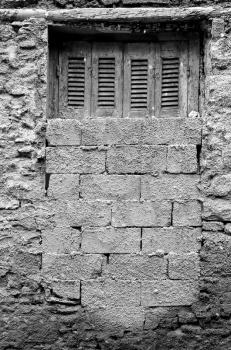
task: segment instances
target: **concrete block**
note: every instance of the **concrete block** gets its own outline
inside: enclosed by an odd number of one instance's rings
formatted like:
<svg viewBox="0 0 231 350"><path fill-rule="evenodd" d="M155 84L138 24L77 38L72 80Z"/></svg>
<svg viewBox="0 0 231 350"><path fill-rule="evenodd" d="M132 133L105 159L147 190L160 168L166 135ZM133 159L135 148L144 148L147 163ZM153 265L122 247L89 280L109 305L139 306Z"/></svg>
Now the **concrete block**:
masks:
<svg viewBox="0 0 231 350"><path fill-rule="evenodd" d="M100 253L104 254L115 253L135 253L140 251L141 229L137 228L120 228L106 227L100 228L92 227L88 227L83 229L82 236L82 243L81 247L84 252L89 253Z"/></svg>
<svg viewBox="0 0 231 350"><path fill-rule="evenodd" d="M201 216L201 203L197 201L183 201L181 202L174 202L173 205L173 226L200 226L202 225Z"/></svg>
<svg viewBox="0 0 231 350"><path fill-rule="evenodd" d="M64 280L79 280L92 279L96 278L101 274L102 268L103 259L106 259L100 255L94 254L89 254L85 255L81 254L75 254L69 255L65 254L61 255L51 254L43 254L42 271L43 275L49 280L55 279Z"/></svg>
<svg viewBox="0 0 231 350"><path fill-rule="evenodd" d="M91 308L85 310L87 317L90 323L94 325L94 329L105 332L110 331L111 335L112 334L118 335L125 330L134 331L142 331L144 322L144 311L143 307L124 306L120 307L113 307L109 306L111 307L93 309Z"/></svg>
<svg viewBox="0 0 231 350"><path fill-rule="evenodd" d="M88 281L83 281L82 285L81 294L81 302L83 306L92 307L106 307L110 306L113 307L122 306L126 305L126 307L131 306L140 306L140 283L136 281L124 281L104 280L100 280L94 281L90 280Z"/></svg>
<svg viewBox="0 0 231 350"><path fill-rule="evenodd" d="M201 118L169 118L165 119L153 118L149 119L131 118L118 119L114 118L100 118L82 122L82 145L89 145L145 145L182 144L201 144Z"/></svg>
<svg viewBox="0 0 231 350"><path fill-rule="evenodd" d="M80 249L81 238L81 234L80 230L69 227L55 227L57 228L42 231L42 243L43 251L44 253L59 254L68 254L76 252L78 252Z"/></svg>
<svg viewBox="0 0 231 350"><path fill-rule="evenodd" d="M81 175L81 197L89 200L94 199L119 200L139 200L140 196L140 176L126 175Z"/></svg>
<svg viewBox="0 0 231 350"><path fill-rule="evenodd" d="M144 125L142 142L145 144L164 144L168 145L175 144L193 144L191 145L201 144L201 132L202 128L201 123L201 118L161 118L163 119L156 118L146 120Z"/></svg>
<svg viewBox="0 0 231 350"><path fill-rule="evenodd" d="M96 145L100 146L103 145L107 145L106 133L105 128L106 130L106 125L107 119L103 118L99 118L95 119L92 119L83 121L82 124L82 145L91 146Z"/></svg>
<svg viewBox="0 0 231 350"><path fill-rule="evenodd" d="M199 191L197 187L200 179L198 175L181 175L167 174L169 175L158 176L160 177L148 176L141 176L141 198L145 200L163 200L186 199L199 199Z"/></svg>
<svg viewBox="0 0 231 350"><path fill-rule="evenodd" d="M80 299L80 281L70 280L53 280L50 282L50 286L52 289L53 294L54 294L58 297L60 297L66 299L74 299L72 300Z"/></svg>
<svg viewBox="0 0 231 350"><path fill-rule="evenodd" d="M171 227L167 228L144 228L142 238L142 251L149 254L159 252L166 254L171 252L180 253L194 252L198 252L201 246L200 244L201 232L201 228L182 228Z"/></svg>
<svg viewBox="0 0 231 350"><path fill-rule="evenodd" d="M101 173L105 171L105 152L96 150L86 150L76 147L46 147L46 173L78 173L82 174L87 173Z"/></svg>
<svg viewBox="0 0 231 350"><path fill-rule="evenodd" d="M109 261L104 262L102 271L102 276L107 278L129 280L149 280L162 279L166 278L167 270L167 261L164 257L141 255L123 255L117 254L109 256Z"/></svg>
<svg viewBox="0 0 231 350"><path fill-rule="evenodd" d="M175 280L189 280L198 279L199 277L200 270L199 263L199 257L197 253L180 254L170 253L168 256L168 274L170 279Z"/></svg>
<svg viewBox="0 0 231 350"><path fill-rule="evenodd" d="M61 200L64 199L74 199L78 200L79 198L79 175L77 174L51 174L49 181L49 186L47 190L47 195L52 198Z"/></svg>
<svg viewBox="0 0 231 350"><path fill-rule="evenodd" d="M96 120L87 121L83 123L82 136L82 145L127 145L131 144L133 145L142 143L142 133L144 122L144 120L140 119L131 119L127 118L123 119L111 118L104 119L99 118Z"/></svg>
<svg viewBox="0 0 231 350"><path fill-rule="evenodd" d="M165 146L122 146L120 147L114 147L108 150L107 157L107 168L109 173L131 174L138 173L142 174L147 173L153 173L166 170L166 154L167 150Z"/></svg>
<svg viewBox="0 0 231 350"><path fill-rule="evenodd" d="M49 119L48 122L46 136L49 145L52 146L77 146L81 144L81 124L76 120L70 119L72 120L64 119Z"/></svg>
<svg viewBox="0 0 231 350"><path fill-rule="evenodd" d="M196 146L194 145L173 145L168 147L167 162L167 172L172 173L196 173L197 171L197 153Z"/></svg>
<svg viewBox="0 0 231 350"><path fill-rule="evenodd" d="M109 226L111 222L111 206L110 202L100 201L90 201L80 200L76 201L71 200L67 201L60 201L56 203L55 212L56 213L55 217L55 221L58 226L72 226L76 227L85 226L93 226L97 227L102 226Z"/></svg>
<svg viewBox="0 0 231 350"><path fill-rule="evenodd" d="M159 226L169 226L171 221L171 212L172 206L170 202L163 201L159 202L139 202L126 201L118 203L113 204L112 211L112 225L116 227L120 227L133 226L141 227L146 226L146 227Z"/></svg>
<svg viewBox="0 0 231 350"><path fill-rule="evenodd" d="M146 307L155 306L166 306L191 305L198 299L199 287L197 281L181 281L164 280L160 281L145 281L141 282L141 305Z"/></svg>

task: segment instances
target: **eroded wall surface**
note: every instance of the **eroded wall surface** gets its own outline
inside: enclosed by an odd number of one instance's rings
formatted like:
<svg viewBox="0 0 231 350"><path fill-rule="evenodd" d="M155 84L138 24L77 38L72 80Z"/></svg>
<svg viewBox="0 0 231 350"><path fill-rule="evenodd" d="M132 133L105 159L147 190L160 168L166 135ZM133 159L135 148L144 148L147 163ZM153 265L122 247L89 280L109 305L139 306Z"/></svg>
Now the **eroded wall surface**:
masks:
<svg viewBox="0 0 231 350"><path fill-rule="evenodd" d="M230 19L214 18L204 41L205 71L206 79L203 88L205 99L201 117L188 118L184 121L143 121L125 120L71 122L54 119L47 122L46 108L47 92L47 24L44 20L28 19L23 22L1 23L1 35L0 95L1 111L1 177L0 292L1 298L0 349L225 349L229 349L231 344L230 309L230 231L231 215L230 192L231 188L230 165ZM201 182L199 178L198 162L200 162ZM202 140L202 153L197 151Z"/></svg>

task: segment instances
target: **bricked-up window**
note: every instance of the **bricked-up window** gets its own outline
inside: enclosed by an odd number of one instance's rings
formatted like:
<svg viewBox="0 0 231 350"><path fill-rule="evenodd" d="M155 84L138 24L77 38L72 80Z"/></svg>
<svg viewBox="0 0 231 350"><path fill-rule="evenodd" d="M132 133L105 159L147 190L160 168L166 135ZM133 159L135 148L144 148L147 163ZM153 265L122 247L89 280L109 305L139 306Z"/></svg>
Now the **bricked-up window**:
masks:
<svg viewBox="0 0 231 350"><path fill-rule="evenodd" d="M199 39L175 40L175 36L165 35L165 40L149 42L75 41L64 42L59 50L58 65L58 97L59 101L57 113L67 118L100 117L185 117L193 110L198 111L199 73Z"/></svg>

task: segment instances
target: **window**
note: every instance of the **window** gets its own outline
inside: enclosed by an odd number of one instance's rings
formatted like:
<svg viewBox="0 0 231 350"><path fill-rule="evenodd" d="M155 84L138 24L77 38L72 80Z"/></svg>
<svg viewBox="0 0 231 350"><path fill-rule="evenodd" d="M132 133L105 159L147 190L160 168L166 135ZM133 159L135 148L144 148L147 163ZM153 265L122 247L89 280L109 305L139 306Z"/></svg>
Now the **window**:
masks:
<svg viewBox="0 0 231 350"><path fill-rule="evenodd" d="M177 39L177 35L173 36L166 34L162 39L145 42L113 41L88 40L84 41L64 41L59 50L58 59L58 114L66 118L103 117L177 117L185 117L191 110L198 111L199 72L199 42L198 38L189 39L182 36Z"/></svg>

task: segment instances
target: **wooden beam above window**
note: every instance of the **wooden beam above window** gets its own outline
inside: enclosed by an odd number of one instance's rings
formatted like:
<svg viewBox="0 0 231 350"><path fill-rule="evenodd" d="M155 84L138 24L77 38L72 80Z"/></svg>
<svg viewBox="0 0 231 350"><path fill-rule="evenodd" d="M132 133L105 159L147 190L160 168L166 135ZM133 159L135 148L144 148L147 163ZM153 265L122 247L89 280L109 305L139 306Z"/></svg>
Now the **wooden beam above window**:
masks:
<svg viewBox="0 0 231 350"><path fill-rule="evenodd" d="M157 22L180 21L200 20L208 18L217 17L230 14L231 12L231 8L224 9L219 6L215 7L201 7L179 8L174 7L170 8L113 8L83 8L63 10L56 10L50 11L35 9L4 9L0 10L0 21L4 22L7 21L18 21L30 18L43 18L52 23L63 22L61 23L73 22L73 23L81 21L104 21L127 22L125 21L134 22Z"/></svg>

